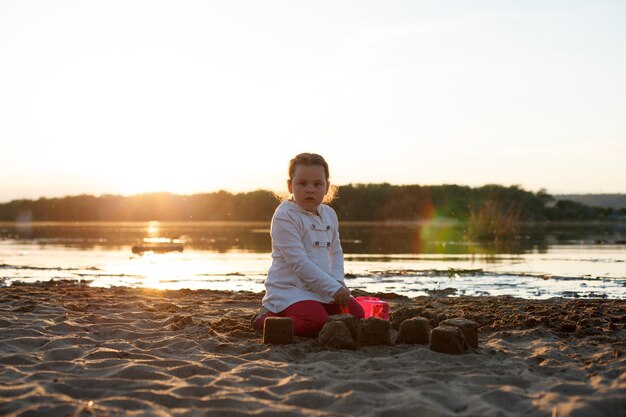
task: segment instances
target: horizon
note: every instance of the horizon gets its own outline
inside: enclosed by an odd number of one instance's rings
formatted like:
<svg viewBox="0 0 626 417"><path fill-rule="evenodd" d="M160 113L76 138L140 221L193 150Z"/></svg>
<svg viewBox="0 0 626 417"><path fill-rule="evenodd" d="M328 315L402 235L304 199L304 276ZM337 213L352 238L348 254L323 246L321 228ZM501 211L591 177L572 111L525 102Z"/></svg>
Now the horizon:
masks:
<svg viewBox="0 0 626 417"><path fill-rule="evenodd" d="M22 200L28 200L35 201L41 199L60 199L85 195L99 198L107 196L120 197L132 197L144 195L159 194L169 194L175 196L185 196L217 193L224 192L231 194L239 194L263 191L281 196L281 192L277 190L272 190L265 188L259 188L255 189L235 191L224 189L208 190L189 193L182 193L160 190L126 194L118 193L100 193L96 194L86 193L69 194L61 195L42 195L37 197L25 198L19 198L8 200L0 200L0 204L7 204L13 201ZM473 186L462 184L404 184L382 183L349 183L337 185L340 188L346 186L375 185L389 184L391 186L412 186L429 187L448 186L452 185L462 187L479 188L492 185L504 187L517 187L525 191L536 193L540 191L544 191L551 196L573 195L582 196L587 195L591 196L600 195L626 195L626 193L563 193L555 194L548 192L544 189L536 190L529 190L516 184L510 185L504 185L492 183Z"/></svg>
<svg viewBox="0 0 626 417"><path fill-rule="evenodd" d="M170 0L92 1L29 0L0 2L0 150L0 202L63 195L131 195L154 192L190 194L228 190L241 193L259 189L284 192L288 161L299 152L319 152L329 162L332 183L461 184L476 188L486 184L515 185L534 193L544 188L549 194L625 194L626 163L626 100L626 2L614 0L596 2L486 1L400 1L382 6L375 1L301 3L275 0L260 3L249 0L176 2Z"/></svg>

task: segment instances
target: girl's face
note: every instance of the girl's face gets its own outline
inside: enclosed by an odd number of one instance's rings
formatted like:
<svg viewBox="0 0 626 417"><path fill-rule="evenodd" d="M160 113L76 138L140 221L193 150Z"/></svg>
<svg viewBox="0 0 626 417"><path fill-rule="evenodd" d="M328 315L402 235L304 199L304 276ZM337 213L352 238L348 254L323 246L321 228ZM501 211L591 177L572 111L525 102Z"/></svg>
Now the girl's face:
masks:
<svg viewBox="0 0 626 417"><path fill-rule="evenodd" d="M326 180L325 172L323 167L319 165L297 165L294 174L293 179L288 180L288 189L297 204L306 210L312 213L317 213L317 208L322 202L329 188L330 184Z"/></svg>

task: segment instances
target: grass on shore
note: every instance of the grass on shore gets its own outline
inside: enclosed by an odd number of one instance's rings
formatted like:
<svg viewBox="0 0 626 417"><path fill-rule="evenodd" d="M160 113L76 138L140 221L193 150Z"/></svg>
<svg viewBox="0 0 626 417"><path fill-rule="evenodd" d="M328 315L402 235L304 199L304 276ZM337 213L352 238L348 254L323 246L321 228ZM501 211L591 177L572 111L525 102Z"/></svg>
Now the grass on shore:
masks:
<svg viewBox="0 0 626 417"><path fill-rule="evenodd" d="M467 236L470 240L497 246L507 246L512 244L516 239L518 234L521 215L521 211L517 205L513 203L507 203L499 199L493 198L487 198L479 206L470 208L470 217L467 230Z"/></svg>

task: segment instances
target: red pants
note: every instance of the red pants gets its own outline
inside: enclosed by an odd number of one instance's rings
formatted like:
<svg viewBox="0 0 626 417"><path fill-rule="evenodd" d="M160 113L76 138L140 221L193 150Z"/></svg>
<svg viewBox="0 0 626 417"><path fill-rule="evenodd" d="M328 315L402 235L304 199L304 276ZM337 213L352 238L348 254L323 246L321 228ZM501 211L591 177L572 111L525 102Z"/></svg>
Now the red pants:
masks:
<svg viewBox="0 0 626 417"><path fill-rule="evenodd" d="M295 336L312 337L317 336L319 332L328 321L328 315L340 314L340 309L334 304L325 304L315 301L307 300L294 303L281 312L277 313L268 312L255 322L255 327L262 330L266 317L287 317L291 318L293 322L294 332ZM362 307L355 298L350 297L348 308L349 312L359 319L364 318L364 311Z"/></svg>

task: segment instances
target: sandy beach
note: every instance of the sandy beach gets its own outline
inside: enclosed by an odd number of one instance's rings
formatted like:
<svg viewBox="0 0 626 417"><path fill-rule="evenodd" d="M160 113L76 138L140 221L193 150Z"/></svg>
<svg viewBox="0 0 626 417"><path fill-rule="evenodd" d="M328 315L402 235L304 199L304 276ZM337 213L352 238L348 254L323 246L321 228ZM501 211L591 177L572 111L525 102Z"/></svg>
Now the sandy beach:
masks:
<svg viewBox="0 0 626 417"><path fill-rule="evenodd" d="M355 350L336 350L320 347L316 340L297 338L293 345L263 345L262 334L249 329L249 318L259 305L262 294L197 290L163 291L122 288L93 288L70 281L0 287L0 414L12 416L205 416L626 416L626 300L555 299L535 301L505 297L423 297L411 299L390 294L377 294L389 302L392 314L403 308L417 308L434 324L446 318L465 317L480 323L479 348L458 356L434 352L425 345L402 345L360 347Z"/></svg>

